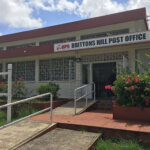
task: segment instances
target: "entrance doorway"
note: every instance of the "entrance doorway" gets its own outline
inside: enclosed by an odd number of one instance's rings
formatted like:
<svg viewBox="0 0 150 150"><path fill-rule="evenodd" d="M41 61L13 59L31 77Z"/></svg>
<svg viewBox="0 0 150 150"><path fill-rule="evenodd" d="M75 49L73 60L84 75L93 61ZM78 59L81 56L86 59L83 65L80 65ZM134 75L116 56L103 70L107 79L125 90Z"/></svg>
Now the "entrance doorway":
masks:
<svg viewBox="0 0 150 150"><path fill-rule="evenodd" d="M113 62L109 63L101 63L93 64L93 82L95 83L96 89L96 98L99 99L104 98L102 99L110 98L112 97L112 93L108 91L108 93L105 89L105 85L113 85L111 84L115 81L116 77L116 62Z"/></svg>

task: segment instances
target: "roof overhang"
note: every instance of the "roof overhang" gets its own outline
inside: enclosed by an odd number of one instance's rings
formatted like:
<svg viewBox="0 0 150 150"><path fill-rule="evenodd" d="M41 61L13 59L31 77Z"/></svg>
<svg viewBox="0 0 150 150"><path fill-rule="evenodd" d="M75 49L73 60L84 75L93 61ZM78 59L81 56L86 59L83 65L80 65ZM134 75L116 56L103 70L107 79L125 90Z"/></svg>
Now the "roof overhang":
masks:
<svg viewBox="0 0 150 150"><path fill-rule="evenodd" d="M78 31L86 29L94 28L104 26L116 24L132 21L141 20L145 20L145 27L146 25L148 30L148 28L146 18L146 10L145 8L141 8L139 9L138 9L122 12L104 16L97 17L79 21L63 24L49 27L28 31L17 33L6 35L0 36L0 43L10 42L15 41L23 40L35 38L52 35L60 34L70 32Z"/></svg>

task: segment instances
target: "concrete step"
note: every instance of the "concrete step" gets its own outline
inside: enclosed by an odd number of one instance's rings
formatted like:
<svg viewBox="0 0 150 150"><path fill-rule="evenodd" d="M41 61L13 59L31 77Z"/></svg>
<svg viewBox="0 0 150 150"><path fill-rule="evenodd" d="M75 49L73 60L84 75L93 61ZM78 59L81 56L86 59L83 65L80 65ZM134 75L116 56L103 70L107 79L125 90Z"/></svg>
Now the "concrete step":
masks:
<svg viewBox="0 0 150 150"><path fill-rule="evenodd" d="M54 115L74 115L74 101L70 101L62 105L61 106L54 109L53 112ZM88 105L89 106L85 107L85 99L83 100L81 100L77 102L77 109L76 110L77 114L79 114L85 111L86 111L86 109L93 105L95 103L94 100L88 100Z"/></svg>
<svg viewBox="0 0 150 150"><path fill-rule="evenodd" d="M108 110L112 110L112 107L113 105L111 100L98 100L100 101L96 101L98 102L92 106L92 109L101 109Z"/></svg>
<svg viewBox="0 0 150 150"><path fill-rule="evenodd" d="M53 130L36 139L16 149L19 150L88 150L97 140L101 135L100 133L93 133L84 131L80 131L65 129L57 128Z"/></svg>

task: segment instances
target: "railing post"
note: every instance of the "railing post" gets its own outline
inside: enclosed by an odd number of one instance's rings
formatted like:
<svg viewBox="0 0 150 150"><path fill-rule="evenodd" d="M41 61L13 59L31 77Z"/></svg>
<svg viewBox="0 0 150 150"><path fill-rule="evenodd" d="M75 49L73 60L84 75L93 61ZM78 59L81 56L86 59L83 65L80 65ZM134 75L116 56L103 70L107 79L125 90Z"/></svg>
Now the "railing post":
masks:
<svg viewBox="0 0 150 150"><path fill-rule="evenodd" d="M86 87L86 108L88 104L87 100L88 102L88 84Z"/></svg>
<svg viewBox="0 0 150 150"><path fill-rule="evenodd" d="M11 103L12 95L12 64L8 64L8 91L7 104ZM11 105L7 107L7 123L10 123L11 121Z"/></svg>
<svg viewBox="0 0 150 150"><path fill-rule="evenodd" d="M96 97L95 88L95 83L93 83L94 87L94 101L96 101Z"/></svg>
<svg viewBox="0 0 150 150"><path fill-rule="evenodd" d="M51 107L50 112L50 124L52 124L52 117L53 105L53 96L50 92L50 109Z"/></svg>

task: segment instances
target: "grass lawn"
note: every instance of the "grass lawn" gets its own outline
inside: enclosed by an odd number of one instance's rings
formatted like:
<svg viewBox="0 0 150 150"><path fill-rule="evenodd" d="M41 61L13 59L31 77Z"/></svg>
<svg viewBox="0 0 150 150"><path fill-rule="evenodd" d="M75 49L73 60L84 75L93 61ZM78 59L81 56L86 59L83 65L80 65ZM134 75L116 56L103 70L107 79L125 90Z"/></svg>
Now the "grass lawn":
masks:
<svg viewBox="0 0 150 150"><path fill-rule="evenodd" d="M33 113L37 112L37 110L33 108L31 109L21 109L17 111L13 111L12 114L12 121L14 121L18 119L29 115ZM7 116L6 111L0 111L0 126L5 125L7 122Z"/></svg>
<svg viewBox="0 0 150 150"><path fill-rule="evenodd" d="M37 112L37 110L31 106L29 105L25 105L23 109L20 107L18 107L22 104L17 104L18 108L17 106L17 109L12 109L12 121L16 120L23 117L31 114L35 112ZM0 126L1 126L7 123L7 119L6 108L5 111L0 111ZM36 100L29 101L25 103L28 104L35 102L47 102L47 100L41 99L36 99L38 100L34 99ZM2 98L1 97L0 102L7 102L7 99L6 98ZM20 101L18 99L12 99L12 102Z"/></svg>
<svg viewBox="0 0 150 150"><path fill-rule="evenodd" d="M2 98L1 97L0 102L7 102L7 99L6 98ZM13 102L19 101L16 99L12 99Z"/></svg>
<svg viewBox="0 0 150 150"><path fill-rule="evenodd" d="M150 148L148 148L138 143L137 141L133 140L127 140L123 139L119 140L113 139L101 139L97 142L96 146L91 150L149 150Z"/></svg>

